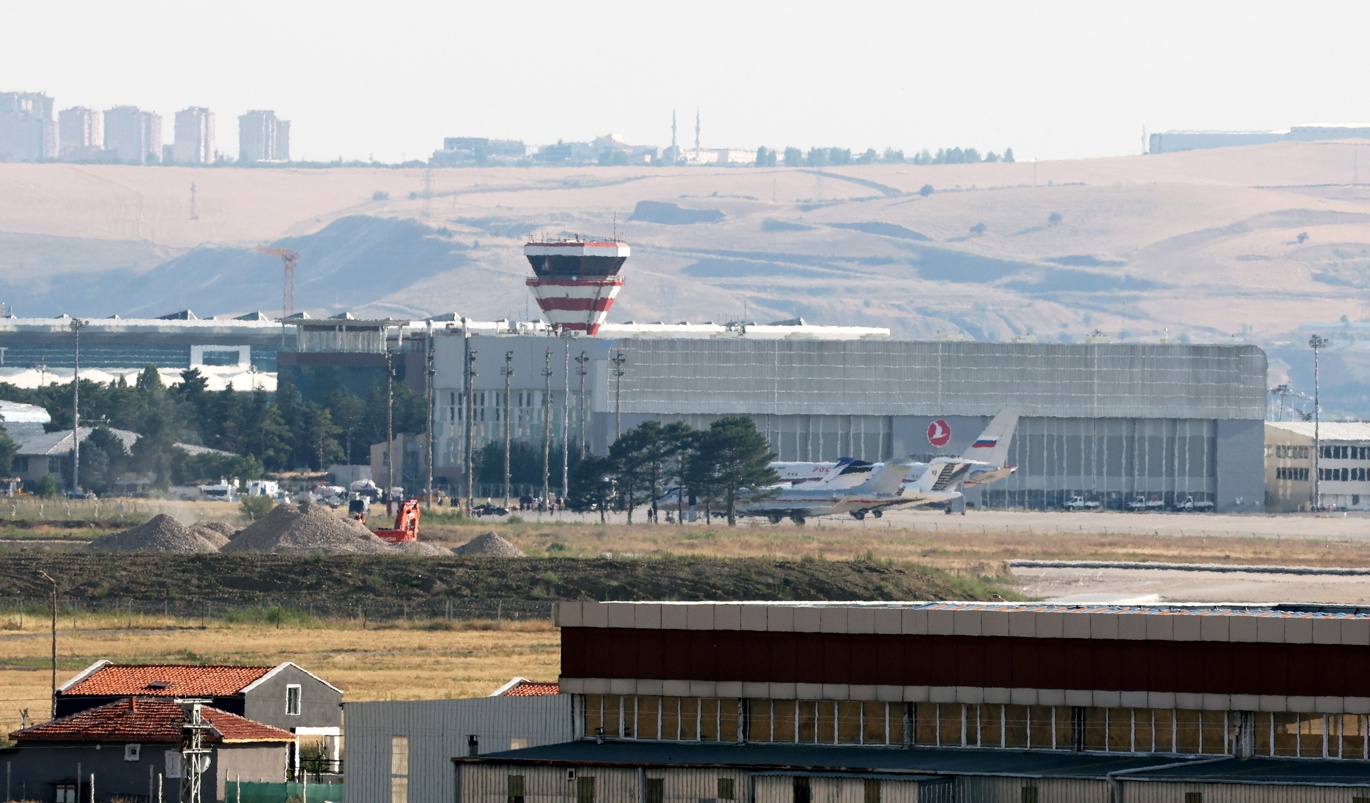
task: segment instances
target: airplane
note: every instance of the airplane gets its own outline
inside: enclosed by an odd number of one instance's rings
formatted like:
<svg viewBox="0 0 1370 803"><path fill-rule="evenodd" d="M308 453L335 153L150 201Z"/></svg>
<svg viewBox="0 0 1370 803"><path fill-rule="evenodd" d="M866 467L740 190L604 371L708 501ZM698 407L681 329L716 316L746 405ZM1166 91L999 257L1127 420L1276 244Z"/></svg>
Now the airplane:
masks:
<svg viewBox="0 0 1370 803"><path fill-rule="evenodd" d="M912 462L904 487L915 485L929 468L954 461L967 464L969 469L958 480L956 490L963 486L985 485L1005 479L1016 471L1015 467L1005 465L1009 448L1019 415L1016 411L1004 410L998 413L960 458L939 457L927 462ZM881 464L844 458L836 463L816 462L776 462L769 465L780 474L782 481L798 486L827 478L836 487L850 487L864 480L863 476Z"/></svg>
<svg viewBox="0 0 1370 803"><path fill-rule="evenodd" d="M765 517L775 524L786 518L801 526L809 518L835 514L848 513L859 519L864 517L868 511L878 511L902 500L902 483L908 471L908 464L891 462L875 468L864 482L853 487L838 488L832 486L830 480L840 475L831 475L827 479L792 487L772 486L773 495L753 502L744 502L738 506L738 515Z"/></svg>

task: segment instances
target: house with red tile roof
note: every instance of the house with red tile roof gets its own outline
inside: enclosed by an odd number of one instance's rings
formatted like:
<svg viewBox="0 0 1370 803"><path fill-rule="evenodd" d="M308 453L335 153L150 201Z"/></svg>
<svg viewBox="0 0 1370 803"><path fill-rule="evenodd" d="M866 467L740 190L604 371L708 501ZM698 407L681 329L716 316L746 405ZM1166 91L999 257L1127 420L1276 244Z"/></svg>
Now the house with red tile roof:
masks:
<svg viewBox="0 0 1370 803"><path fill-rule="evenodd" d="M59 687L56 697L56 711L59 718L129 697L208 699L214 708L288 731L306 742L321 742L328 755L337 760L340 750L343 691L290 661L273 666L241 666L170 664L117 664L107 660L97 661Z"/></svg>
<svg viewBox="0 0 1370 803"><path fill-rule="evenodd" d="M555 695L559 693L559 684L554 682L540 682L532 681L522 677L516 676L490 694L489 697L530 697Z"/></svg>
<svg viewBox="0 0 1370 803"><path fill-rule="evenodd" d="M123 698L9 734L17 745L4 753L10 797L22 800L91 800L92 777L96 800L125 799L156 799L158 775L162 780L162 799L172 803L177 800L182 771L181 738L187 714L173 698L162 696ZM291 732L205 705L200 711L208 727L203 737L211 755L202 786L205 803L225 800L228 780L284 782L290 751L297 738Z"/></svg>

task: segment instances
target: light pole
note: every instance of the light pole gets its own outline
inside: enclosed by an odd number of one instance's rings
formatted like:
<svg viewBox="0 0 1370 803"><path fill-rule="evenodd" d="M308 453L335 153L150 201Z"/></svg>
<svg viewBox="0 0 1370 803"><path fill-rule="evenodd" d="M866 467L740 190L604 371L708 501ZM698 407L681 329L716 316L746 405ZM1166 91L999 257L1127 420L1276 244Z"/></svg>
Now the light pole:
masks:
<svg viewBox="0 0 1370 803"><path fill-rule="evenodd" d="M586 364L589 360L588 354L584 350L575 359L578 365L579 385L579 418L578 422L579 442L579 455L582 462L586 455L585 427L586 423L586 409L585 405L586 397Z"/></svg>
<svg viewBox="0 0 1370 803"><path fill-rule="evenodd" d="M72 492L79 493L79 447L80 443L79 434L79 331L87 324L78 318L73 318L70 326L74 335L74 364L73 387L73 445L72 449L73 457Z"/></svg>
<svg viewBox="0 0 1370 803"><path fill-rule="evenodd" d="M475 365L477 351L472 347L468 322L463 318L463 331L465 354L465 389L464 432L464 462L466 499L463 514L469 518L473 512L473 457L472 452L474 401L473 381L476 376Z"/></svg>
<svg viewBox="0 0 1370 803"><path fill-rule="evenodd" d="M616 441L621 435L621 380L625 372L623 366L626 362L626 357L622 349L617 349L610 361L613 365L613 375L615 379L615 422L616 428L615 437Z"/></svg>
<svg viewBox="0 0 1370 803"><path fill-rule="evenodd" d="M45 572L40 570L39 575L51 584L51 717L54 721L57 717L56 695L57 685L56 681L57 663L57 586L56 581Z"/></svg>
<svg viewBox="0 0 1370 803"><path fill-rule="evenodd" d="M542 468L542 485L541 496L543 509L548 509L551 430L552 423L551 384L552 369L551 364L551 350L549 346L546 350L543 373L545 386L544 390L543 405L542 449L543 453Z"/></svg>
<svg viewBox="0 0 1370 803"><path fill-rule="evenodd" d="M510 451L511 447L511 405L510 401L511 381L513 374L511 365L513 357L513 351L507 351L505 357L505 365L502 372L505 380L504 395L504 425L503 486L504 498L503 505L507 509L510 503L511 485Z"/></svg>
<svg viewBox="0 0 1370 803"><path fill-rule="evenodd" d="M1327 346L1329 340L1315 334L1310 337L1309 344L1314 353L1314 383L1315 387L1314 402L1314 425L1313 486L1313 506L1315 510L1321 508L1320 484L1320 394L1319 351Z"/></svg>

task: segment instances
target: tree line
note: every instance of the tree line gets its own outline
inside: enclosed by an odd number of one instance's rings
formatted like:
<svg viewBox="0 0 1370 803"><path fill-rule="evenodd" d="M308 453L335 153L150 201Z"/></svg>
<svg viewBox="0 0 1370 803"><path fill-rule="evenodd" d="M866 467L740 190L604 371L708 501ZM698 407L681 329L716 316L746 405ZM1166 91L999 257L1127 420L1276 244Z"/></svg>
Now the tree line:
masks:
<svg viewBox="0 0 1370 803"><path fill-rule="evenodd" d="M206 378L194 368L181 372L181 383L168 387L151 365L130 384L121 378L108 384L82 380L80 386L81 425L98 429L81 446L81 485L87 489L106 493L122 473L151 474L156 487L232 476L252 480L272 471L323 470L333 463L369 464L370 445L387 441L387 397L385 385L376 386L364 399L344 390L335 390L321 402L306 402L295 387L286 384L274 393L260 391L208 390ZM48 432L71 430L73 420L72 383L27 389L0 382L0 399L42 406L53 419L45 426ZM426 431L427 415L425 400L402 383L394 383L394 433L420 434ZM0 474L11 471L17 446L0 431ZM140 436L128 452L108 428L130 430ZM232 454L187 454L177 443L211 448Z"/></svg>
<svg viewBox="0 0 1370 803"><path fill-rule="evenodd" d="M982 155L977 149L968 147L939 148L934 154L925 148L907 159L902 150L887 148L881 153L872 148L855 155L850 149L833 147L814 147L807 151L794 147L785 147L782 152L763 146L758 148L755 163L759 167L773 167L782 163L789 167L818 167L886 163L926 165L1014 162L1015 156L1011 147L1000 153L990 151Z"/></svg>
<svg viewBox="0 0 1370 803"><path fill-rule="evenodd" d="M587 456L571 475L569 506L576 511L599 510L602 519L609 508L626 510L630 525L636 509L647 508L649 520L656 521L660 501L672 488L679 489L666 508L673 508L676 521L688 509L687 498L703 509L707 521L715 511L725 515L729 526L736 524L738 500L759 494L763 488L780 480L769 464L776 457L750 417L730 416L715 420L707 429L697 430L684 423L646 422L622 434L611 446L607 457Z"/></svg>

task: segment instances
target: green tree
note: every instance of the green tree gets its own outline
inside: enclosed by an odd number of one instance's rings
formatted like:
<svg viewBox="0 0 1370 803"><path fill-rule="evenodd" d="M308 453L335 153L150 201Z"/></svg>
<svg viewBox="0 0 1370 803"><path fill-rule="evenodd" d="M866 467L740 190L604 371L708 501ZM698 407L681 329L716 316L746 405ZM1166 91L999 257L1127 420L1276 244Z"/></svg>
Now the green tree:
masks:
<svg viewBox="0 0 1370 803"><path fill-rule="evenodd" d="M12 468L14 457L17 455L18 445L14 440L13 441L4 429L0 427L0 475L8 476Z"/></svg>
<svg viewBox="0 0 1370 803"><path fill-rule="evenodd" d="M616 494L615 481L616 466L610 459L593 455L589 455L570 472L569 497L567 501L572 510L579 512L598 510L602 524L605 520L607 510Z"/></svg>
<svg viewBox="0 0 1370 803"><path fill-rule="evenodd" d="M919 195L923 197L927 197L934 193L934 188L931 184L926 184L921 187L919 191Z"/></svg>
<svg viewBox="0 0 1370 803"><path fill-rule="evenodd" d="M33 484L33 493L42 498L52 498L57 496L58 492L57 482L53 474L45 474Z"/></svg>
<svg viewBox="0 0 1370 803"><path fill-rule="evenodd" d="M717 494L725 509L729 526L735 526L737 499L743 493L754 495L763 487L778 482L779 476L768 464L776 458L765 438L757 430L753 421L746 416L728 416L715 421L699 436L692 464L699 474L697 479L713 493Z"/></svg>
<svg viewBox="0 0 1370 803"><path fill-rule="evenodd" d="M1006 162L1011 163L1015 161L1013 150L1011 147L1006 149L1003 155L1003 161Z"/></svg>
<svg viewBox="0 0 1370 803"><path fill-rule="evenodd" d="M783 159L786 166L795 167L804 165L804 154L800 149L793 147L785 147Z"/></svg>

